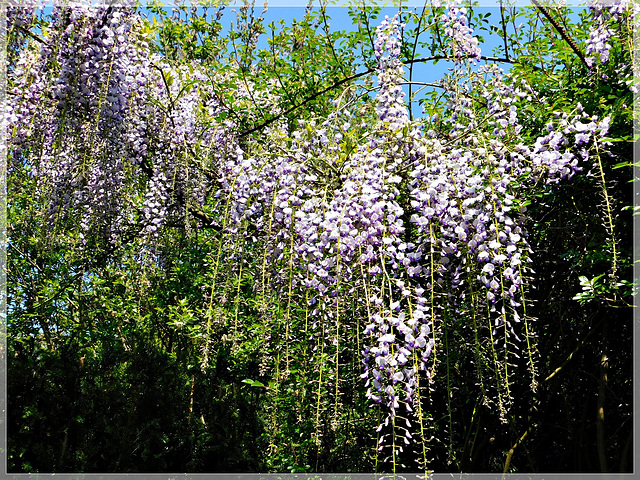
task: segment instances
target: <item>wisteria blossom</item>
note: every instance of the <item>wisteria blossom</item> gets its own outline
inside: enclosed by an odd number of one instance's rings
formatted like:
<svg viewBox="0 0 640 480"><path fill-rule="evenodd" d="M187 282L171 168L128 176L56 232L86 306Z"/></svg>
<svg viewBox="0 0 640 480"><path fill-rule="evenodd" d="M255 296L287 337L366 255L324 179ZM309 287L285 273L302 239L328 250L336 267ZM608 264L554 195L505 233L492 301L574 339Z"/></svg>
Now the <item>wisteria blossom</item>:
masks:
<svg viewBox="0 0 640 480"><path fill-rule="evenodd" d="M206 77L196 71L173 69L159 57L151 54L145 41L132 34L136 19L133 8L125 7L105 9L79 4L69 7L54 7L52 35L36 57L34 50L25 50L14 73L16 85L24 94L12 96L8 106L12 147L16 159L36 132L44 132L43 151L36 169L41 180L39 194L50 199L49 215L63 217L79 211L83 242L90 238L105 238L114 245L125 231L136 227L144 234L155 234L170 214L186 215L189 206L179 199L186 189L203 203L206 177L201 168L182 165L173 159L182 153L208 150L216 143L227 146L234 143L220 128L205 127L197 116L206 90ZM136 168L145 174L148 189L141 203L128 204L126 172ZM215 115L221 109L212 99L202 106L208 115ZM89 158L87 153L99 148L103 154ZM36 116L35 104L49 110ZM45 85L53 80L54 88L46 92ZM157 107L162 104L170 105L169 111ZM186 83L195 83L192 88L184 88ZM217 148L218 156L227 150Z"/></svg>
<svg viewBox="0 0 640 480"><path fill-rule="evenodd" d="M480 59L481 53L478 40L473 34L473 29L467 25L467 9L463 7L459 8L459 1L448 2L444 15L440 19L446 24L445 28L445 32L450 38L453 51L454 59L458 61L468 58L475 62Z"/></svg>
<svg viewBox="0 0 640 480"><path fill-rule="evenodd" d="M609 59L610 51L618 33L621 23L625 21L627 13L629 14L629 21L634 25L634 19L640 11L640 7L636 2L632 2L632 8L630 12L627 12L629 5L628 0L617 0L610 2L591 2L589 9L591 14L595 20L595 26L590 26L589 34L589 38L586 43L586 61L589 67L594 67L598 64L605 64Z"/></svg>
<svg viewBox="0 0 640 480"><path fill-rule="evenodd" d="M317 413L324 406L322 382L335 381L334 408L338 410L344 338L357 358L349 365L367 402L380 411L379 449L392 448L394 457L417 435L423 435L423 395L438 373L443 345L451 331L471 330L493 362L476 357L478 371L490 380L482 386L483 403L490 404L487 388L496 393L492 406L504 421L512 396L508 365L532 354L527 339L533 318L524 309L532 271L532 248L527 230L526 205L533 195L550 191L592 165L605 150L612 118L586 114L580 104L557 114L527 138L527 104L542 102L526 79L518 80L494 65L481 65L460 74L461 61L482 59L479 42L469 24L469 10L452 1L437 15L452 52L455 72L436 85L445 107L436 115L412 120L404 91L403 28L399 15L383 18L372 37L376 82L360 113L351 106L356 101L335 98L331 113L297 118L277 98L239 67L214 72L199 62L183 67L151 49L133 5L97 9L80 3L54 7L44 43L21 50L13 65L7 110L10 162L16 168L28 163L35 186L36 200L48 208L38 214L51 232L77 222L77 240L83 252L123 246L131 236L141 236L144 251L152 250L172 228L190 229L197 217L199 227L212 229L207 292L202 295L207 320L198 333L207 368L211 325L228 321L222 312L236 291L235 331L242 330L240 291L250 289L249 313L269 319L258 343L265 352L272 341L279 360L293 340L290 318L303 311L305 340L314 347L304 351L319 366L313 392ZM616 23L626 14L624 3L590 7L597 20L586 44L587 62L594 68L608 61ZM243 107L252 103L271 115L260 142L241 130L253 121ZM278 381L293 372L288 365L274 373L267 351L259 372ZM232 109L216 87L238 83ZM12 8L9 21L22 25L30 16ZM242 273L251 268L251 287L246 287ZM336 373L329 381L324 372L330 365ZM259 66L245 67L254 74Z"/></svg>

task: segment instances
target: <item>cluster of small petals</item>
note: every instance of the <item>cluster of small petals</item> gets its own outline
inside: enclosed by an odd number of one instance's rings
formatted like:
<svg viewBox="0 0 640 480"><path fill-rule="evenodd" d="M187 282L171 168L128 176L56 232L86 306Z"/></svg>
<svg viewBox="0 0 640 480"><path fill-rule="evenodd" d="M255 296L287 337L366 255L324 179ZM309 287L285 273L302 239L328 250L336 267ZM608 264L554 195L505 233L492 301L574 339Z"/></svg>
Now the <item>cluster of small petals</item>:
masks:
<svg viewBox="0 0 640 480"><path fill-rule="evenodd" d="M478 39L473 36L473 29L467 25L467 12L466 8L459 8L456 6L458 2L453 1L449 4L446 11L440 19L445 23L445 32L452 42L453 53L455 61L465 58L470 58L474 62L480 59L481 55Z"/></svg>
<svg viewBox="0 0 640 480"><path fill-rule="evenodd" d="M390 20L387 15L376 30L376 39L374 43L375 53L378 63L378 69L379 73L387 72L392 82L398 80L393 76L399 72L398 68L401 66L399 59L402 43L401 28L404 26L399 23L397 16L395 16Z"/></svg>
<svg viewBox="0 0 640 480"><path fill-rule="evenodd" d="M414 357L419 359L420 368L424 369L433 349L435 342L425 314L425 299L420 298L417 307L410 318L399 308L399 302L392 303L389 309L385 309L378 314L373 315L364 331L365 337L374 341L373 345L365 347L363 361L365 370L361 377L366 379L367 397L377 403L385 405L389 410L392 417L396 415L401 401L408 411L412 411L413 396L417 374ZM379 299L373 297L373 302Z"/></svg>
<svg viewBox="0 0 640 480"><path fill-rule="evenodd" d="M401 50L402 37L400 25L396 16L390 22L387 16L378 28L375 44L375 52L378 63L377 73L378 77L379 91L376 97L376 112L382 121L388 123L391 130L396 130L406 124L409 119L407 108L402 88L399 84L402 78L403 72L402 64L399 58Z"/></svg>
<svg viewBox="0 0 640 480"><path fill-rule="evenodd" d="M409 121L401 89L398 83L401 78L398 56L399 29L395 17L390 23L386 19L377 32L378 57L389 59L380 63L378 74L380 88L376 101L383 134L379 139L370 142L362 157L354 156L352 171L360 186L360 202L359 222L366 241L366 249L359 247L359 262L370 265L366 272L374 276L382 273L395 279L396 294L400 299L383 308L383 299L374 294L369 300L369 309L380 312L369 318L365 329L364 372L362 377L367 379L367 397L387 407L390 417L394 417L401 403L411 412L418 369L425 370L435 343L431 330L431 319L426 299L421 296L425 289L412 287L410 282L418 280L426 271L421 264L423 254L420 245L403 241L405 226L403 221L404 209L396 202L399 194L398 185L403 179L397 173L406 162L423 162L424 158L420 145L421 132L414 128L409 128L410 133L400 141L396 133L400 128L408 126ZM412 303L411 314L406 311L406 302Z"/></svg>
<svg viewBox="0 0 640 480"><path fill-rule="evenodd" d="M32 155L29 149L36 137L41 143L40 159L34 166L38 180L37 193L49 200L49 215L72 216L76 208L81 214L82 238L102 237L112 243L127 229L135 225L143 232L155 234L171 211L178 216L186 213L185 201L175 201L187 190L202 204L207 190L205 176L200 168L187 166L175 159L189 153L214 149L213 157L220 157L235 141L223 130L215 129L197 117L203 111L212 116L221 110L211 99L205 75L188 69L174 69L151 52L136 30L137 15L133 7L100 8L80 3L64 6L54 6L47 34L49 41L38 49L30 48L23 51L10 75L10 87L25 93L10 96L8 105L11 157L17 160ZM127 196L131 170L146 174L146 191L142 197ZM215 143L226 147L215 148Z"/></svg>
<svg viewBox="0 0 640 480"><path fill-rule="evenodd" d="M38 9L42 10L43 7L38 0L11 0L5 2L6 6L6 25L13 36L12 41L12 48L6 51L7 61L8 65L15 64L16 59L16 55L23 51L28 39L27 33L37 15Z"/></svg>
<svg viewBox="0 0 640 480"><path fill-rule="evenodd" d="M473 150L454 150L432 156L428 165L415 169L412 175L411 203L415 211L411 218L430 253L435 269L433 273L438 282L448 282L454 290L461 284L463 267L472 267L469 261L475 262L478 271L477 280L486 290L486 299L492 310L497 301L502 299L517 307L521 280L519 270L527 245L516 215L512 211L515 197L511 194L513 177L503 169L499 174L500 165L507 163L505 158L501 158L481 148ZM431 289L437 285L426 285Z"/></svg>
<svg viewBox="0 0 640 480"><path fill-rule="evenodd" d="M547 134L537 138L532 147L518 145L519 152L529 158L534 170L544 177L545 183L550 184L556 183L563 179L568 178L582 169L578 157L574 152L578 150L583 159L588 159L588 147L601 140L608 132L610 121L609 116L601 120L594 116L589 118L585 113L569 118L567 114L558 114L557 125L550 121L547 125Z"/></svg>
<svg viewBox="0 0 640 480"><path fill-rule="evenodd" d="M159 171L154 175L150 181L143 205L143 214L146 225L143 229L142 233L157 236L166 216L167 206L167 179L163 172Z"/></svg>
<svg viewBox="0 0 640 480"><path fill-rule="evenodd" d="M586 42L586 61L589 67L593 67L596 63L605 64L608 60L611 47L612 38L615 38L616 32L613 25L622 21L623 15L628 6L628 0L616 0L610 3L593 2L589 7L591 13L595 21L595 25L590 25L589 37ZM632 13L635 13L638 3L634 2L634 9Z"/></svg>
<svg viewBox="0 0 640 480"><path fill-rule="evenodd" d="M589 67L592 67L597 60L602 64L607 63L609 56L609 52L611 47L609 40L614 34L614 32L603 19L602 10L607 7L597 6L594 15L600 20L595 28L593 27L590 28L589 38L586 45L586 61Z"/></svg>

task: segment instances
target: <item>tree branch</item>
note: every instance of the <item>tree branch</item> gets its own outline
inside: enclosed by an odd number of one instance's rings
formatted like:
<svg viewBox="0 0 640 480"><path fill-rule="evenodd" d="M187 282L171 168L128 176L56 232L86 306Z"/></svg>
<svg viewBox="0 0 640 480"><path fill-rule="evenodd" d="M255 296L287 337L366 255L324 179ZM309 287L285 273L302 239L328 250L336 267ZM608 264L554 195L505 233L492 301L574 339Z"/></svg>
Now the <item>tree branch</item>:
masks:
<svg viewBox="0 0 640 480"><path fill-rule="evenodd" d="M509 451L505 460L505 466L504 464L503 474L508 473L512 458L516 448L525 440L529 433L533 430L533 426L529 426L529 427L525 432L516 442Z"/></svg>
<svg viewBox="0 0 640 480"><path fill-rule="evenodd" d="M542 383L546 383L557 374L571 361L573 357L578 351L581 348L586 344L599 326L603 322L601 321L591 329L591 330L584 338L574 349L569 355L564 362L542 381Z"/></svg>
<svg viewBox="0 0 640 480"><path fill-rule="evenodd" d="M327 92L340 86L346 83L374 72L375 68L368 68L367 70L344 78L337 82L308 97L304 100L281 113L252 128L246 130L240 133L238 137L243 137L260 130L266 127L310 102ZM451 59L444 55L435 56L422 58L407 61L405 64L424 63L431 61ZM516 62L506 58L482 56L480 60L515 64Z"/></svg>
<svg viewBox="0 0 640 480"><path fill-rule="evenodd" d="M38 36L29 30L20 25L14 25L12 26L16 28L29 37L38 42L45 45L48 45L48 42L42 38Z"/></svg>
<svg viewBox="0 0 640 480"><path fill-rule="evenodd" d="M560 35L566 41L582 62L588 69L589 67L585 58L573 40L568 36L566 32L556 21L544 7L536 0L532 0L532 2L543 14L549 21Z"/></svg>
<svg viewBox="0 0 640 480"><path fill-rule="evenodd" d="M214 220L204 212L193 207L187 205L187 209L192 216L203 222L200 228L212 229L218 232L222 230L222 227L214 223Z"/></svg>
<svg viewBox="0 0 640 480"><path fill-rule="evenodd" d="M244 137L265 127L268 126L284 116L294 111L310 102L321 95L346 83L373 72L373 69L369 69L365 71L345 78L306 98L306 99L283 112L275 116L256 126L244 131L239 134L240 137Z"/></svg>

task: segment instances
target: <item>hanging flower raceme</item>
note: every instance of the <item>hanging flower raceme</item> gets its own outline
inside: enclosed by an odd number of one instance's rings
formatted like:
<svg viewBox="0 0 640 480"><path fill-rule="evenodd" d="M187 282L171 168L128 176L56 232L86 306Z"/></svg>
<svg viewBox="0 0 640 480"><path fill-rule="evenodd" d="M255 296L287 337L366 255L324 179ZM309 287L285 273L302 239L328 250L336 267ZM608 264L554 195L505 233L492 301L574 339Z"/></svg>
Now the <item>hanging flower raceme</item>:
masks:
<svg viewBox="0 0 640 480"><path fill-rule="evenodd" d="M400 82L403 74L403 67L400 59L402 35L400 31L402 27L395 16L390 22L388 16L377 29L375 44L375 53L378 63L377 70L379 90L376 99L376 111L381 121L390 123L389 130L396 130L408 122L408 114Z"/></svg>
<svg viewBox="0 0 640 480"><path fill-rule="evenodd" d="M411 242L398 242L398 237L382 235L387 248L373 248L371 258L383 258L387 267L382 277L389 285L385 295L372 295L369 307L373 313L365 329L364 372L368 398L385 406L391 419L395 417L402 403L411 411L419 372L432 373L430 358L438 340L433 325L435 320L446 322L449 315L459 316L471 311L488 311L489 342L504 350L504 358L516 359L520 353L521 338L531 327L522 325L525 278L529 273L530 253L521 206L523 189L538 181L549 186L581 169L575 147L582 149L581 158L589 158L584 146L593 138L603 137L607 121L590 118L590 123L582 123L584 116L558 118L557 129L550 124L548 132L529 146L517 143L522 127L519 123L519 109L531 99L532 89L524 83L518 87L503 82L504 74L495 67L485 66L471 76L469 82L452 90L445 124L451 128L445 140L435 134L423 137L402 114L395 116L403 120L391 124L398 130L401 126L413 133L402 136L406 149L394 138L391 126L385 122L388 107L400 112L401 92L385 75L379 75L389 83L381 85L377 111L388 134L376 138L378 148L384 146L386 161L392 171L404 164L408 182ZM499 409L503 415L510 401L509 380L505 369L496 367ZM473 95L478 95L486 106L487 118L476 119ZM385 66L397 68L392 55L381 56ZM390 23L384 23L378 35L388 35ZM393 44L382 37L375 45ZM399 222L398 232L406 232L407 226ZM374 262L373 273L382 265Z"/></svg>
<svg viewBox="0 0 640 480"><path fill-rule="evenodd" d="M610 39L617 33L612 26L621 22L628 6L628 0L618 0L611 2L591 2L589 9L595 21L595 26L590 25L589 38L586 43L586 61L589 67L593 67L598 63L603 64L608 61L611 47ZM634 1L633 11L629 22L633 23L633 17L638 6Z"/></svg>
<svg viewBox="0 0 640 480"><path fill-rule="evenodd" d="M480 59L481 52L477 38L473 36L473 30L467 24L467 10L463 7L458 9L459 1L453 1L448 3L446 13L442 15L441 19L446 24L445 29L445 33L451 38L454 60L459 61L463 59L468 58L474 62Z"/></svg>
<svg viewBox="0 0 640 480"><path fill-rule="evenodd" d="M122 197L118 195L124 174L121 152L126 147L122 132L131 90L125 79L130 72L128 56L135 53L128 41L133 10L128 8L91 8L81 4L69 7L54 7L48 42L43 44L40 53L31 48L24 53L33 62L29 69L14 71L10 82L30 93L24 98L19 97L11 107L14 113L10 127L15 148L11 154L17 158L24 156L27 162L34 161L34 171L38 173L40 195L50 198L49 216L58 214L65 218L70 212L70 207L78 207L82 210L80 223L88 230L91 216L99 224L103 234L112 241L124 219ZM41 153L38 158L29 158L35 152L23 150L26 143L32 147L34 139L40 142ZM40 111L35 111L33 103L37 99ZM24 129L23 124L30 125L30 129Z"/></svg>
<svg viewBox="0 0 640 480"><path fill-rule="evenodd" d="M106 7L78 4L69 6L54 6L47 32L47 42L38 50L31 46L24 51L10 77L10 86L26 93L9 97L9 123L12 158L32 164L38 180L38 195L49 203L48 217L61 221L78 215L81 228L79 236L83 243L101 238L115 245L124 232L132 230L156 236L169 215L186 218L191 203L203 205L209 180L204 173L210 166L197 161L200 152L209 152L214 144L228 145L234 143L226 130L203 122L199 116L214 116L221 108L211 98L210 81L196 69L175 69L151 53L139 30L141 21L134 7ZM222 158L227 148L215 148L213 156ZM144 187L142 195L130 195L131 189Z"/></svg>
<svg viewBox="0 0 640 480"><path fill-rule="evenodd" d="M395 417L402 403L408 412L412 411L418 369L424 369L434 345L427 302L422 288L414 289L405 279L416 276L420 271L421 252L414 243L404 241L405 226L403 220L404 210L398 203L402 178L398 173L408 161L417 161L421 155L416 148L420 138L418 131L410 125L402 88L399 84L402 80L402 66L400 59L401 30L397 18L385 19L377 30L376 53L379 63L377 71L379 90L376 100L376 111L380 120L380 136L370 143L371 154L377 161L368 156L362 165L376 166L368 180L367 189L377 192L376 204L384 207L373 215L365 209L365 217L378 220L380 224L374 226L375 240L369 246L369 253L362 260L371 262L368 273L380 276L381 287L388 283L394 286L391 291L381 288L368 299L368 311L375 312L368 321L364 333L368 343L364 350L364 372L361 377L366 379L367 397L385 406L391 419ZM408 137L396 134L409 125Z"/></svg>

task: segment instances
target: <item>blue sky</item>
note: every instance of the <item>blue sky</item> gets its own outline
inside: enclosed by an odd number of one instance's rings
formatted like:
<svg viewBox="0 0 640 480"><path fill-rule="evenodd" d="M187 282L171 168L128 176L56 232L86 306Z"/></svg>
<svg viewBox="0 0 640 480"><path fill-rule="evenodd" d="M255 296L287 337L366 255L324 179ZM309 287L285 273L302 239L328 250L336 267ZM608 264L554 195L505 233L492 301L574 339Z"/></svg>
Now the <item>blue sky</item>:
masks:
<svg viewBox="0 0 640 480"><path fill-rule="evenodd" d="M303 18L305 8L308 2L304 0L269 0L267 10L264 16L264 25L268 26L273 20L278 30L280 20L284 20L285 26L290 26L294 19L299 20ZM435 64L431 62L414 64L412 80L428 83L437 82L453 67L453 62L440 61ZM354 30L351 19L348 14L348 9L340 6L327 7L331 30ZM474 7L474 13L491 13L490 23L498 25L500 18L499 1L481 0L477 2L481 7ZM498 35L490 35L488 31L474 32L476 36L479 32L484 38L484 42L480 45L484 56L494 56L494 49L501 41ZM237 11L243 2L234 1L231 5L226 7L221 22L223 26L223 37L235 21ZM383 8L378 18L380 22L385 15L392 17L398 10L397 6L393 7L394 2L379 2L377 3L391 6ZM424 4L424 0L420 1L415 0L403 1L404 10L410 9L420 13ZM263 10L264 0L255 0L254 17L260 16ZM504 0L508 4L532 7L530 1L524 1L516 0L510 1ZM262 35L258 44L258 48L267 48L267 38L270 31L267 27L267 35ZM412 110L414 115L421 116L419 105L414 104ZM511 65L507 63L498 64L503 70L508 71ZM580 4L575 0L569 0L564 3L568 6ZM334 4L349 4L344 0L337 0ZM318 11L319 1L315 0L314 5L314 10ZM429 56L418 51L416 56L420 57ZM408 85L403 88L408 99ZM373 3L369 0L365 0L369 6ZM421 87L413 86L414 92ZM410 24L407 28L411 29L415 26ZM427 87L424 91L434 90ZM478 66L485 62L479 62ZM374 23L373 28L378 25Z"/></svg>
<svg viewBox="0 0 640 480"><path fill-rule="evenodd" d="M269 0L267 10L264 16L264 23L266 27L273 21L278 29L282 19L286 26L290 26L294 19L298 20L302 19L308 0ZM427 83L439 81L453 66L452 62L441 61L436 64L432 62L415 64L413 68L413 80ZM327 7L331 30L354 30L347 8L338 6ZM490 22L497 24L500 17L499 2L490 0L481 0L476 2L481 7L474 7L474 13L491 13ZM222 35L224 36L236 18L236 12L243 2L233 1L224 9L224 14L221 21L224 29ZM480 33L484 37L484 41L481 45L483 55L493 56L495 47L499 44L500 38L485 31ZM399 2L376 2L382 5L391 5L383 8L377 19L382 20L387 14L390 18L398 11L398 7L393 5ZM420 13L425 0L403 0L404 11L408 9ZM256 0L254 9L255 17L259 16L263 10L264 0ZM508 4L531 7L530 0L510 0ZM262 35L258 44L258 48L267 48L267 35ZM569 0L564 3L568 6L580 4L577 0ZM331 3L345 5L350 2L343 0L337 0ZM510 65L503 62L500 67L507 71ZM319 0L314 0L314 10L318 10ZM412 113L420 115L419 109L415 105ZM171 9L170 3L165 3L167 11ZM371 0L365 0L368 5L374 4ZM405 85L405 93L408 94L408 87ZM417 51L418 56L428 56L421 54ZM414 26L409 24L410 30ZM210 12L218 9L212 8ZM191 3L185 2L186 6Z"/></svg>
<svg viewBox="0 0 640 480"><path fill-rule="evenodd" d="M304 14L306 2L297 2L297 6L276 6L287 3L296 4L295 0L275 0L270 2L267 11L264 15L264 23L266 27L274 20L277 29L280 20L284 20L286 26L290 26L294 19L301 20ZM435 64L431 62L414 64L413 71L413 81L428 82L438 82L453 66L453 62L441 61ZM331 30L354 30L351 19L348 14L348 9L341 7L327 7ZM490 35L488 31L478 32L484 37L484 41L481 45L483 55L494 56L494 48L501 44L500 36ZM500 11L495 2L482 2L490 6L478 7L474 8L474 13L490 13L490 23L498 24L500 17ZM222 21L223 27L227 30L235 19L237 7L226 7ZM387 14L390 18L397 13L398 7L391 6L382 9L378 17L380 22ZM256 17L260 16L264 5L257 0L254 12ZM268 35L263 35L258 43L259 48L267 48L266 39ZM422 10L422 4L418 6L409 8L419 14ZM509 63L501 63L500 67L507 71L511 68ZM414 115L420 115L420 108L414 104L413 111ZM405 94L408 95L408 86L404 86ZM530 2L520 2L525 5L531 6ZM426 54L422 55L417 51L418 56L429 56ZM415 25L408 25L409 30ZM414 86L414 92L418 87ZM412 2L417 6L417 2ZM371 26L375 28L377 24Z"/></svg>

